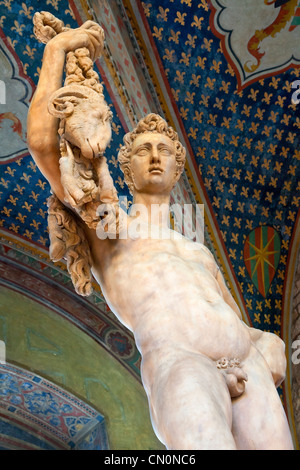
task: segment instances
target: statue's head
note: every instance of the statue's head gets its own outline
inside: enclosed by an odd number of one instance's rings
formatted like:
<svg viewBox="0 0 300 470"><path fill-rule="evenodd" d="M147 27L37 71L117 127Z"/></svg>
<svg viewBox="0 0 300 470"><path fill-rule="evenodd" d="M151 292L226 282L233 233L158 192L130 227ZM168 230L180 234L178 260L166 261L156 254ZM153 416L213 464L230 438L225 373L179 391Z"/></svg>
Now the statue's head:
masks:
<svg viewBox="0 0 300 470"><path fill-rule="evenodd" d="M102 94L86 86L78 85L69 85L63 87L54 93L49 101L48 109L50 113L56 117L61 119L61 125L63 137L69 142L80 149L84 157L90 159L99 154L103 154L111 139L111 124L112 113L109 107L106 103Z"/></svg>
<svg viewBox="0 0 300 470"><path fill-rule="evenodd" d="M118 156L120 167L124 174L124 178L132 195L135 191L154 192L170 192L179 179L184 168L186 153L185 149L180 142L177 134L172 127L169 126L163 118L154 113L148 115L139 122L135 129L124 136L124 144L120 149Z"/></svg>

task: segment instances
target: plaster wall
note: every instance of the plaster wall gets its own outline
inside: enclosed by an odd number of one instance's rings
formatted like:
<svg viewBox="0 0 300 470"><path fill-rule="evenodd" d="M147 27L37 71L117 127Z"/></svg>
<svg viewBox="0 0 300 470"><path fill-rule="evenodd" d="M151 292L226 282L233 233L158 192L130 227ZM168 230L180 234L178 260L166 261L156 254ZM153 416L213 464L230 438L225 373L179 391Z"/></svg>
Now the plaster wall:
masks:
<svg viewBox="0 0 300 470"><path fill-rule="evenodd" d="M123 368L121 364L84 332L67 320L36 301L5 287L0 287L0 339L5 342L6 350L6 361L32 371L59 385L93 406L105 417L110 448L122 450L139 449L161 449L161 445L154 435L150 422L147 399L141 384Z"/></svg>

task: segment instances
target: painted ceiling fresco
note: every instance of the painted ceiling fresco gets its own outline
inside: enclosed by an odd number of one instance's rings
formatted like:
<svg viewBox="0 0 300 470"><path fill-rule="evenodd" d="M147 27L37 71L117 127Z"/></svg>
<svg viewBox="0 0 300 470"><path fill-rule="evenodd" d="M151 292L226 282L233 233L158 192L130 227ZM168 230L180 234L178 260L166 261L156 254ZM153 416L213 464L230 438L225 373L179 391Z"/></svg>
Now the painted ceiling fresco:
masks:
<svg viewBox="0 0 300 470"><path fill-rule="evenodd" d="M32 17L36 11L46 10L63 20L66 25L76 27L87 19L95 18L105 29L109 54L98 63L98 71L106 89L105 97L113 112L113 139L107 151L107 157L118 192L131 200L116 160L117 150L126 131L145 113L160 111L171 123L175 122L188 153L184 194L189 194L198 204L204 204L207 240L216 255L226 279L240 296L240 305L248 322L255 327L281 334L283 321L285 282L293 244L299 244L298 226L300 194L299 167L300 91L300 0L184 0L106 1L40 0L26 4L20 0L0 0L0 78L6 85L6 105L0 100L0 225L5 233L47 249L48 241L46 200L49 195L49 187L28 153L26 145L26 117L30 101L39 77L44 46L33 36ZM131 49L135 55L126 55Z"/></svg>

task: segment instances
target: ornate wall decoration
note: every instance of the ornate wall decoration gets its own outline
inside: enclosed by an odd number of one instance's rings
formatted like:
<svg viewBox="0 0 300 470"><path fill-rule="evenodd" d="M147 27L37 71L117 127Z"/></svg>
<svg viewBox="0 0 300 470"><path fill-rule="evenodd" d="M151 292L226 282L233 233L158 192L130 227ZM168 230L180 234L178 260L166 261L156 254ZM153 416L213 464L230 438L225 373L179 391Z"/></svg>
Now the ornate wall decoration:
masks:
<svg viewBox="0 0 300 470"><path fill-rule="evenodd" d="M6 163L12 160L18 159L28 153L26 138L26 125L29 102L33 93L34 86L30 78L25 76L21 62L14 52L0 28L0 70L1 68L0 78L3 88L4 97L0 105L0 139L1 143L0 152L0 163Z"/></svg>
<svg viewBox="0 0 300 470"><path fill-rule="evenodd" d="M1 426L0 449L43 450L103 450L109 448L104 417L91 407L74 396L45 379L32 373L17 367L2 363L0 367L0 411L1 415L0 422Z"/></svg>
<svg viewBox="0 0 300 470"><path fill-rule="evenodd" d="M226 1L222 0L212 0L212 7L211 23L213 30L221 39L223 51L228 61L236 72L240 89L245 87L254 82L296 66L300 67L300 54L298 45L300 37L299 18L299 0L248 0L241 2L237 0Z"/></svg>
<svg viewBox="0 0 300 470"><path fill-rule="evenodd" d="M244 260L249 276L256 287L263 297L267 296L270 286L275 275L280 258L280 238L274 227L260 226L250 232L246 239L244 246Z"/></svg>

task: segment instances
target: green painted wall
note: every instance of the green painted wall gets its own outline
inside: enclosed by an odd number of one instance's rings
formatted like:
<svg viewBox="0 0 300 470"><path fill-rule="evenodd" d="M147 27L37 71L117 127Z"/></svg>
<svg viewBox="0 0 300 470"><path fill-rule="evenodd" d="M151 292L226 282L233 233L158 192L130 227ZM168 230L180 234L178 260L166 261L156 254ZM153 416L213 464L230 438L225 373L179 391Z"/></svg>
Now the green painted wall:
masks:
<svg viewBox="0 0 300 470"><path fill-rule="evenodd" d="M6 361L30 370L50 380L89 403L102 413L106 419L110 448L122 450L143 449L160 449L164 448L153 433L149 416L147 399L142 386L127 372L125 368L84 332L45 306L35 301L4 287L0 287L0 339L6 342Z"/></svg>

